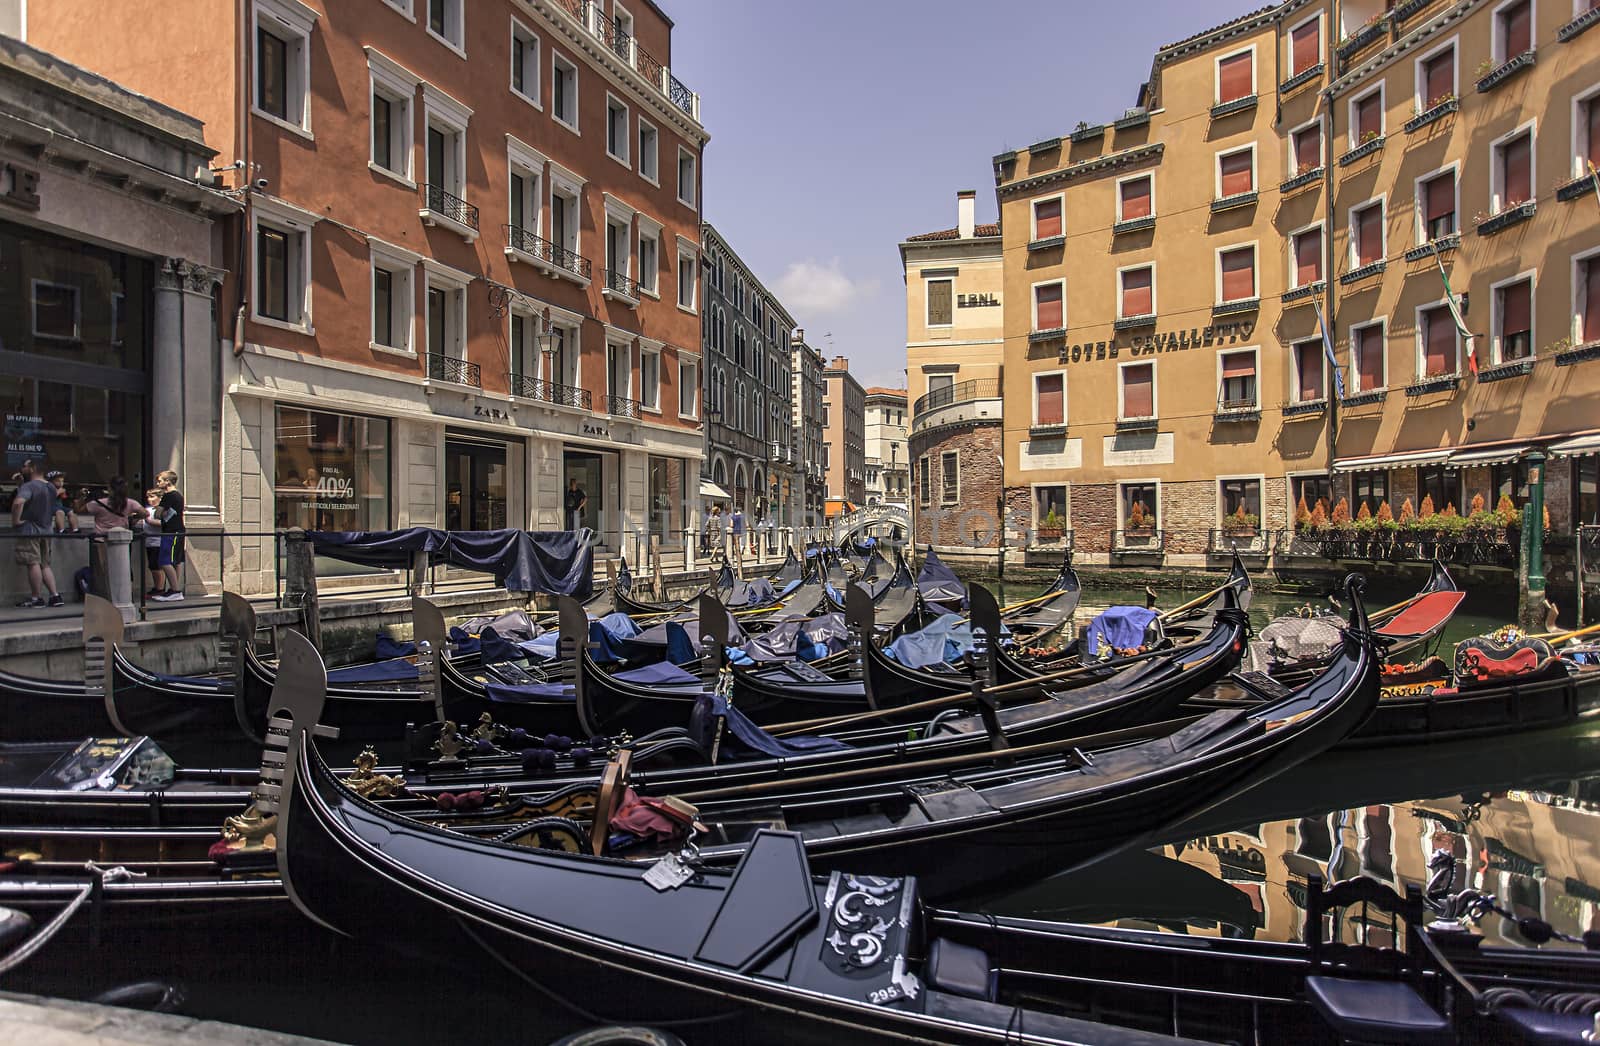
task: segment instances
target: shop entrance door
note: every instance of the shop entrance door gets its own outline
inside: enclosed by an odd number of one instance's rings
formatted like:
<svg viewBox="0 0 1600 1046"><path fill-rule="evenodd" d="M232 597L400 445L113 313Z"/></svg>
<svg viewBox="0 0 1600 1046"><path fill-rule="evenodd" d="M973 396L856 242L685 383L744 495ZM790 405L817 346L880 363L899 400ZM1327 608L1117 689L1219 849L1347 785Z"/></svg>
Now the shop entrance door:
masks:
<svg viewBox="0 0 1600 1046"><path fill-rule="evenodd" d="M446 440L446 501L445 524L447 530L458 531L504 530L508 525L507 455L505 442L449 436Z"/></svg>
<svg viewBox="0 0 1600 1046"><path fill-rule="evenodd" d="M595 544L606 545L608 537L605 524L607 503L606 492L605 455L569 450L564 453L564 473L561 493L564 529L574 529L566 507L570 491L570 481L575 479L579 490L588 498L579 515L578 525L595 531Z"/></svg>

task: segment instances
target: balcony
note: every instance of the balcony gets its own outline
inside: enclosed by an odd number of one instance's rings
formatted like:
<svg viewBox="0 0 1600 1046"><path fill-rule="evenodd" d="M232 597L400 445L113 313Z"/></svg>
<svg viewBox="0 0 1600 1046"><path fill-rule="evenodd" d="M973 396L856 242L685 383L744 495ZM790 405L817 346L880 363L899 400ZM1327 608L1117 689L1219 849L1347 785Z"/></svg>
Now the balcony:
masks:
<svg viewBox="0 0 1600 1046"><path fill-rule="evenodd" d="M508 375L511 394L516 397L564 407L586 410L592 409L592 394L587 390L518 374Z"/></svg>
<svg viewBox="0 0 1600 1046"><path fill-rule="evenodd" d="M1123 331L1155 326L1157 322L1157 315L1152 313L1119 318L1113 322L1114 331Z"/></svg>
<svg viewBox="0 0 1600 1046"><path fill-rule="evenodd" d="M1256 108L1259 100L1258 95L1253 94L1232 100L1214 104L1210 111L1211 118L1215 119Z"/></svg>
<svg viewBox="0 0 1600 1046"><path fill-rule="evenodd" d="M1111 535L1111 550L1114 554L1125 555L1163 554L1165 549L1166 533L1163 529L1147 528L1114 530Z"/></svg>
<svg viewBox="0 0 1600 1046"><path fill-rule="evenodd" d="M1301 172L1281 183L1279 187L1280 193L1289 193L1318 182L1322 178L1325 168L1321 165Z"/></svg>
<svg viewBox="0 0 1600 1046"><path fill-rule="evenodd" d="M1600 341L1591 341L1557 353L1554 357L1555 365L1559 367L1571 366L1585 362L1600 359Z"/></svg>
<svg viewBox="0 0 1600 1046"><path fill-rule="evenodd" d="M672 75L669 68L643 48L634 37L623 30L605 14L603 4L594 0L554 0L554 4L577 22L585 30L598 39L626 66L636 73L648 85L691 119L698 123L700 119L700 97Z"/></svg>
<svg viewBox="0 0 1600 1046"><path fill-rule="evenodd" d="M1377 389L1364 391L1340 398L1340 405L1346 408L1350 408L1383 403L1386 399L1387 389Z"/></svg>
<svg viewBox="0 0 1600 1046"><path fill-rule="evenodd" d="M606 413L613 417L632 419L640 418L641 403L636 400L613 394L606 394L605 399Z"/></svg>
<svg viewBox="0 0 1600 1046"><path fill-rule="evenodd" d="M1115 429L1117 433L1155 432L1159 426L1159 419L1153 415L1149 417L1118 419L1115 424Z"/></svg>
<svg viewBox="0 0 1600 1046"><path fill-rule="evenodd" d="M481 389L481 368L478 364L444 354L431 352L426 355L428 380L441 382Z"/></svg>
<svg viewBox="0 0 1600 1046"><path fill-rule="evenodd" d="M1114 224L1112 230L1113 236L1117 236L1154 229L1156 224L1156 216L1147 216L1119 221Z"/></svg>
<svg viewBox="0 0 1600 1046"><path fill-rule="evenodd" d="M914 417L954 404L971 400L995 398L1000 396L999 379L974 379L931 391L916 400L911 411Z"/></svg>
<svg viewBox="0 0 1600 1046"><path fill-rule="evenodd" d="M1595 25L1600 23L1600 8L1595 8L1583 13L1564 25L1558 30L1557 37L1559 41L1564 43L1569 42L1588 29Z"/></svg>
<svg viewBox="0 0 1600 1046"><path fill-rule="evenodd" d="M1453 392L1460 388L1461 378L1459 372L1453 374L1426 376L1406 387L1405 392L1406 396L1414 398L1437 392Z"/></svg>
<svg viewBox="0 0 1600 1046"><path fill-rule="evenodd" d="M1260 421L1262 412L1256 397L1252 396L1247 398L1233 399L1219 398L1213 421L1220 423L1246 423Z"/></svg>
<svg viewBox="0 0 1600 1046"><path fill-rule="evenodd" d="M1061 144L1061 137L1054 137L1036 142L1027 147L1030 155L1037 155L1058 149Z"/></svg>
<svg viewBox="0 0 1600 1046"><path fill-rule="evenodd" d="M1118 131L1126 130L1148 125L1151 119L1151 115L1148 109L1140 108L1134 110L1130 110L1121 118L1114 121L1113 128Z"/></svg>
<svg viewBox="0 0 1600 1046"><path fill-rule="evenodd" d="M1325 414L1328 409L1328 401L1325 397L1318 399L1284 403L1281 409L1283 417L1287 419L1316 417Z"/></svg>
<svg viewBox="0 0 1600 1046"><path fill-rule="evenodd" d="M1068 431L1068 426L1064 423L1035 424L1027 430L1030 440L1037 439L1057 439L1064 438Z"/></svg>
<svg viewBox="0 0 1600 1046"><path fill-rule="evenodd" d="M1391 14L1395 24L1399 25L1434 2L1434 0L1406 0L1394 9Z"/></svg>
<svg viewBox="0 0 1600 1046"><path fill-rule="evenodd" d="M1246 299L1238 299L1214 304L1212 312L1214 317L1239 314L1258 311L1260 304L1259 296Z"/></svg>
<svg viewBox="0 0 1600 1046"><path fill-rule="evenodd" d="M1242 207L1254 205L1258 199L1258 193L1253 190L1248 192L1234 194L1229 196L1213 199L1210 206L1211 211L1215 213Z"/></svg>
<svg viewBox="0 0 1600 1046"><path fill-rule="evenodd" d="M1244 527L1240 526L1209 530L1207 553L1213 555L1230 555L1237 553L1243 556L1268 556L1276 543L1276 532L1255 526Z"/></svg>
<svg viewBox="0 0 1600 1046"><path fill-rule="evenodd" d="M1481 236L1488 236L1532 218L1536 212L1536 200L1528 200L1507 207L1477 226L1477 233Z"/></svg>
<svg viewBox="0 0 1600 1046"><path fill-rule="evenodd" d="M603 270L604 284L602 290L602 298L619 301L631 308L637 308L639 301L638 283L626 274L608 268Z"/></svg>
<svg viewBox="0 0 1600 1046"><path fill-rule="evenodd" d="M1314 282L1297 287L1283 293L1281 297L1281 302L1286 305L1308 301L1326 289L1326 284L1324 280L1319 279Z"/></svg>
<svg viewBox="0 0 1600 1046"><path fill-rule="evenodd" d="M553 244L521 227L507 224L502 226L505 240L505 254L510 260L529 263L544 271L550 271L552 254L555 248Z"/></svg>
<svg viewBox="0 0 1600 1046"><path fill-rule="evenodd" d="M1453 96L1447 96L1434 104L1429 108L1419 113L1405 124L1405 131L1409 134L1414 133L1450 114L1458 112L1460 108L1460 100Z"/></svg>
<svg viewBox="0 0 1600 1046"><path fill-rule="evenodd" d="M1591 194L1600 194L1600 174L1587 174L1558 186L1556 193L1557 200L1563 202L1570 202ZM1600 7L1595 10L1600 11Z"/></svg>
<svg viewBox="0 0 1600 1046"><path fill-rule="evenodd" d="M1030 241L1026 247L1029 252L1043 251L1064 246L1065 240L1064 236L1058 235Z"/></svg>
<svg viewBox="0 0 1600 1046"><path fill-rule="evenodd" d="M434 183L426 183L421 187L423 207L418 212L425 224L446 228L456 232L469 242L476 240L479 228L479 209Z"/></svg>
<svg viewBox="0 0 1600 1046"><path fill-rule="evenodd" d="M1475 86L1478 93L1485 93L1494 89L1512 77L1516 72L1534 65L1536 60L1536 50L1529 49L1490 71L1478 79Z"/></svg>
<svg viewBox="0 0 1600 1046"><path fill-rule="evenodd" d="M1381 259L1345 272L1339 278L1340 286L1346 286L1382 273L1386 271L1386 260Z"/></svg>
<svg viewBox="0 0 1600 1046"><path fill-rule="evenodd" d="M1436 529L1417 520L1406 524L1358 528L1354 526L1314 528L1307 526L1281 532L1278 538L1276 552L1281 557L1315 557L1333 560L1358 560L1398 562L1429 562L1436 558L1446 563L1463 565L1515 567L1517 557L1517 528L1471 528L1460 531Z"/></svg>
<svg viewBox="0 0 1600 1046"><path fill-rule="evenodd" d="M1377 135L1367 138L1355 147L1340 156L1338 166L1347 166L1382 149L1386 141L1386 137L1382 135Z"/></svg>
<svg viewBox="0 0 1600 1046"><path fill-rule="evenodd" d="M1460 235L1456 232L1435 239L1407 250L1404 256L1406 262L1414 262L1440 254L1458 247L1460 243Z"/></svg>
<svg viewBox="0 0 1600 1046"><path fill-rule="evenodd" d="M1531 357L1513 360L1491 367L1482 368L1476 376L1476 383L1481 384L1491 383L1531 374L1535 360Z"/></svg>
<svg viewBox="0 0 1600 1046"><path fill-rule="evenodd" d="M1373 21L1359 28L1336 47L1336 54L1341 62L1346 62L1356 54L1380 38L1387 27L1387 20L1381 15Z"/></svg>

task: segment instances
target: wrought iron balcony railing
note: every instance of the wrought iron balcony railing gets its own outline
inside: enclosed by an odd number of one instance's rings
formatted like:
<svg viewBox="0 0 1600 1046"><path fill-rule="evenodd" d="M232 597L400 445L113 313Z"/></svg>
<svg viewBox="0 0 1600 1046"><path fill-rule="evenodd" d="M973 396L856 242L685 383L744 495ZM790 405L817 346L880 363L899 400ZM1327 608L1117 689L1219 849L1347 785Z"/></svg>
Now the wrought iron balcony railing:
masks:
<svg viewBox="0 0 1600 1046"><path fill-rule="evenodd" d="M999 379L973 379L942 388L933 390L918 399L913 406L912 413L915 417L952 404L974 400L996 398L1000 396Z"/></svg>
<svg viewBox="0 0 1600 1046"><path fill-rule="evenodd" d="M587 410L592 409L592 394L589 390L517 374L509 376L512 395L557 405Z"/></svg>
<svg viewBox="0 0 1600 1046"><path fill-rule="evenodd" d="M698 120L698 97L673 76L665 65L642 47L636 38L624 30L605 14L604 5L596 0L555 0L556 4L593 35L597 37L614 53L689 117Z"/></svg>
<svg viewBox="0 0 1600 1046"><path fill-rule="evenodd" d="M428 211L465 226L475 231L479 229L479 209L457 196L449 192L442 186L432 183L424 183L423 190L425 206Z"/></svg>
<svg viewBox="0 0 1600 1046"><path fill-rule="evenodd" d="M481 388L481 368L479 364L444 354L431 352L427 354L428 379Z"/></svg>
<svg viewBox="0 0 1600 1046"><path fill-rule="evenodd" d="M1164 551L1166 542L1166 531L1158 528L1142 528L1116 530L1112 532L1111 551L1119 553L1159 553Z"/></svg>
<svg viewBox="0 0 1600 1046"><path fill-rule="evenodd" d="M626 274L608 268L604 270L604 285L606 290L631 300L637 300L639 295L637 282Z"/></svg>
<svg viewBox="0 0 1600 1046"><path fill-rule="evenodd" d="M605 398L606 412L613 417L617 417L635 419L639 418L641 405L639 401L614 394L607 394Z"/></svg>
<svg viewBox="0 0 1600 1046"><path fill-rule="evenodd" d="M592 277L592 263L574 251L551 243L549 259L552 265L587 281Z"/></svg>

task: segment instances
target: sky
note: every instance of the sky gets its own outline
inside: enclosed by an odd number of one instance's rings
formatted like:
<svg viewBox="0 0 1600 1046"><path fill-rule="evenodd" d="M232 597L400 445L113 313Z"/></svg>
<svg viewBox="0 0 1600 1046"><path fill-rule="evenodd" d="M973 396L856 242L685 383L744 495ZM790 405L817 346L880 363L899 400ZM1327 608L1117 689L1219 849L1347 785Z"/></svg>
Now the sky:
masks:
<svg viewBox="0 0 1600 1046"><path fill-rule="evenodd" d="M905 386L905 294L897 244L909 235L956 226L956 191L976 188L978 223L996 220L992 155L1068 132L1079 121L1106 122L1133 106L1157 48L1259 7L1260 0L1027 0L978 5L941 0L658 0L674 22L672 72L701 97L701 118L710 135L703 166L704 213L827 358L844 354L862 385Z"/></svg>

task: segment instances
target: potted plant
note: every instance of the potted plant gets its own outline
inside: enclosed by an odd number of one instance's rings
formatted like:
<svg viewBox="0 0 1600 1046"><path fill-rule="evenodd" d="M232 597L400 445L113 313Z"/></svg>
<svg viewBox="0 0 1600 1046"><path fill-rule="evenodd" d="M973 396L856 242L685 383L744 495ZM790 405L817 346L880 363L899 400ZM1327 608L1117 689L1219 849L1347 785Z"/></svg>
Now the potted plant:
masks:
<svg viewBox="0 0 1600 1046"><path fill-rule="evenodd" d="M1152 516L1147 513L1142 501L1135 501L1130 508L1125 525L1125 537L1131 541L1135 539L1147 541L1154 536L1154 521Z"/></svg>
<svg viewBox="0 0 1600 1046"><path fill-rule="evenodd" d="M1237 507L1236 512L1226 515L1223 520L1223 531L1226 536L1237 538L1253 538L1257 536L1260 521L1258 515L1246 512L1242 504Z"/></svg>
<svg viewBox="0 0 1600 1046"><path fill-rule="evenodd" d="M1052 540L1059 540L1063 535L1065 520L1052 508L1046 514L1039 523L1037 530L1038 538Z"/></svg>

